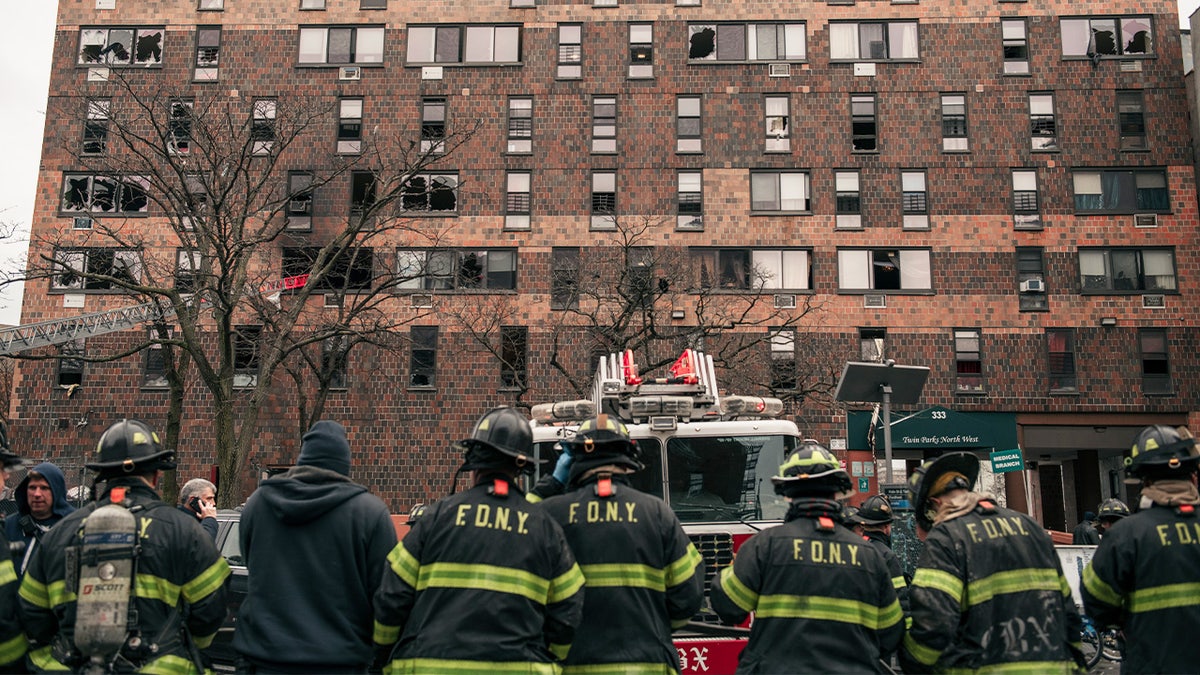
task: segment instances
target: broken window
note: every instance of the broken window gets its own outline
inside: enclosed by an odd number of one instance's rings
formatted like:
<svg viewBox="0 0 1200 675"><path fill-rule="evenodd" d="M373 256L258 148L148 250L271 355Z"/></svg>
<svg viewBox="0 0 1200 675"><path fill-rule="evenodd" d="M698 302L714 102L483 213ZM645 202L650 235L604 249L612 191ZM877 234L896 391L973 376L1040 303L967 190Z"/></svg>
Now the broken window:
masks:
<svg viewBox="0 0 1200 675"><path fill-rule="evenodd" d="M556 310L579 308L580 251L579 247L554 247L552 252L551 305L551 309Z"/></svg>
<svg viewBox="0 0 1200 675"><path fill-rule="evenodd" d="M658 294L666 289L663 285L655 283L655 271L654 250L649 247L629 247L627 254L627 263L622 291L631 306L649 309L653 306Z"/></svg>
<svg viewBox="0 0 1200 675"><path fill-rule="evenodd" d="M766 138L764 151L769 152L790 152L790 130L789 97L785 95L769 95L764 99L765 123L765 134Z"/></svg>
<svg viewBox="0 0 1200 675"><path fill-rule="evenodd" d="M86 354L85 339L79 338L63 343L59 348L59 354L63 357L58 362L57 385L64 388L73 389L82 384L85 362L82 357Z"/></svg>
<svg viewBox="0 0 1200 675"><path fill-rule="evenodd" d="M457 173L431 173L412 176L404 186L401 201L401 208L407 211L452 212L457 209L457 197L458 177Z"/></svg>
<svg viewBox="0 0 1200 675"><path fill-rule="evenodd" d="M376 203L377 179L373 171L352 171L350 175L351 187L351 216L360 216Z"/></svg>
<svg viewBox="0 0 1200 675"><path fill-rule="evenodd" d="M806 59L806 23L751 23L692 24L688 26L689 44L688 59L694 61L801 61Z"/></svg>
<svg viewBox="0 0 1200 675"><path fill-rule="evenodd" d="M1167 333L1165 329L1144 328L1139 330L1138 337L1141 360L1141 370L1143 390L1143 394L1173 394L1173 385L1171 380Z"/></svg>
<svg viewBox="0 0 1200 675"><path fill-rule="evenodd" d="M795 337L796 331L792 329L776 329L770 331L769 337L771 381L770 388L774 391L786 391L796 389L797 383L796 355L795 350Z"/></svg>
<svg viewBox="0 0 1200 675"><path fill-rule="evenodd" d="M256 99L253 103L253 109L250 133L252 146L251 151L253 155L263 155L271 153L276 137L276 126L277 104L276 99Z"/></svg>
<svg viewBox="0 0 1200 675"><path fill-rule="evenodd" d="M1009 75L1026 75L1030 73L1028 40L1026 19L1021 18L1001 19L1003 57L1004 61L1004 74Z"/></svg>
<svg viewBox="0 0 1200 675"><path fill-rule="evenodd" d="M702 97L695 95L677 96L676 119L677 145L677 152L697 153L702 152Z"/></svg>
<svg viewBox="0 0 1200 675"><path fill-rule="evenodd" d="M859 328L860 360L864 362L875 363L882 363L886 355L886 347L887 333L886 328Z"/></svg>
<svg viewBox="0 0 1200 675"><path fill-rule="evenodd" d="M703 172L697 170L679 171L677 175L677 228L681 230L689 230L696 231L703 230Z"/></svg>
<svg viewBox="0 0 1200 675"><path fill-rule="evenodd" d="M805 171L755 171L750 174L751 210L757 212L802 212L811 210L809 173Z"/></svg>
<svg viewBox="0 0 1200 675"><path fill-rule="evenodd" d="M445 151L446 130L446 97L424 97L421 102L421 153L440 153Z"/></svg>
<svg viewBox="0 0 1200 675"><path fill-rule="evenodd" d="M1096 60L1106 57L1153 56L1154 51L1152 21L1151 16L1123 16L1117 17L1065 18L1060 20L1061 40L1064 57L1088 58Z"/></svg>
<svg viewBox="0 0 1200 675"><path fill-rule="evenodd" d="M88 212L100 214L111 214L130 215L147 213L149 200L146 192L149 182L146 178L134 176L112 176L89 174L65 174L61 210L67 213L75 213Z"/></svg>
<svg viewBox="0 0 1200 675"><path fill-rule="evenodd" d="M383 52L385 28L381 26L351 26L323 27L300 27L300 33L298 62L303 65L346 65L383 62Z"/></svg>
<svg viewBox="0 0 1200 675"><path fill-rule="evenodd" d="M144 352L142 388L167 388L169 384L166 375L166 350L161 342L160 331L155 328L151 328L148 333L149 346ZM172 328L167 328L167 338L171 336Z"/></svg>
<svg viewBox="0 0 1200 675"><path fill-rule="evenodd" d="M907 229L925 229L929 228L928 209L928 196L926 182L926 173L922 171L902 171L901 174L903 227Z"/></svg>
<svg viewBox="0 0 1200 675"><path fill-rule="evenodd" d="M1036 150L1046 150L1051 151L1058 150L1056 117L1053 93L1030 93L1029 98L1031 149Z"/></svg>
<svg viewBox="0 0 1200 675"><path fill-rule="evenodd" d="M1120 138L1120 149L1125 150L1147 150L1148 146L1145 122L1145 110L1143 96L1143 92L1139 90L1117 91L1118 122Z"/></svg>
<svg viewBox="0 0 1200 675"><path fill-rule="evenodd" d="M344 98L339 100L339 115L337 135L337 153L342 154L358 154L362 152L363 123L363 113L364 103L362 98Z"/></svg>
<svg viewBox="0 0 1200 675"><path fill-rule="evenodd" d="M528 332L527 326L502 326L500 337L500 364L501 386L505 388L525 389L526 384L526 375Z"/></svg>
<svg viewBox="0 0 1200 675"><path fill-rule="evenodd" d="M164 27L137 27L133 28L81 28L78 64L83 65L128 66L160 66L162 61L163 40L165 32Z"/></svg>
<svg viewBox="0 0 1200 675"><path fill-rule="evenodd" d="M216 81L218 77L219 58L221 35L221 26L198 26L197 31L197 43L194 78L198 82Z"/></svg>
<svg viewBox="0 0 1200 675"><path fill-rule="evenodd" d="M410 366L410 387L434 387L436 382L436 373L438 330L438 326L413 326L410 331L411 343Z"/></svg>
<svg viewBox="0 0 1200 675"><path fill-rule="evenodd" d="M558 24L558 56L557 77L563 79L571 79L580 78L582 74L582 26L578 24Z"/></svg>
<svg viewBox="0 0 1200 675"><path fill-rule="evenodd" d="M531 173L527 171L519 171L517 172L508 172L506 176L505 229L529 229L531 222Z"/></svg>
<svg viewBox="0 0 1200 675"><path fill-rule="evenodd" d="M232 339L234 374L233 386L240 388L253 387L257 385L260 362L260 346L262 330L262 326L236 326L232 335Z"/></svg>
<svg viewBox="0 0 1200 675"><path fill-rule="evenodd" d="M853 152L878 152L878 132L876 114L875 95L851 95L852 148Z"/></svg>
<svg viewBox="0 0 1200 675"><path fill-rule="evenodd" d="M616 128L617 102L614 96L595 96L592 102L592 145L591 149L593 153L613 153L617 152Z"/></svg>
<svg viewBox="0 0 1200 675"><path fill-rule="evenodd" d="M110 99L91 99L87 101L87 106L83 137L82 154L89 155L97 155L105 153L108 133L111 103Z"/></svg>
<svg viewBox="0 0 1200 675"><path fill-rule="evenodd" d="M397 287L410 290L515 290L517 279L517 253L515 249L472 249L468 250L448 249L402 249L397 252L397 274L405 280Z"/></svg>
<svg viewBox="0 0 1200 675"><path fill-rule="evenodd" d="M194 231L197 224L204 224L209 212L209 198L204 176L198 173L189 173L184 176L185 197L187 201L183 210L180 214L180 221L182 228L186 231Z"/></svg>
<svg viewBox="0 0 1200 675"><path fill-rule="evenodd" d="M326 268L323 277L319 280L312 276L309 284L314 290L336 292L370 290L374 276L374 262L373 249L369 247L353 246L342 250L332 261L325 262ZM284 247L282 251L282 268L281 277L286 278L315 274L317 261L323 249L319 245L305 247ZM327 251L325 255L330 256L332 252Z"/></svg>
<svg viewBox="0 0 1200 675"><path fill-rule="evenodd" d="M829 23L830 55L831 60L907 60L919 58L918 33L918 23L914 21L896 21L892 22L833 22Z"/></svg>
<svg viewBox="0 0 1200 675"><path fill-rule="evenodd" d="M174 280L176 290L182 293L195 293L198 286L198 276L201 272L202 256L199 250L182 248L177 250Z"/></svg>
<svg viewBox="0 0 1200 675"><path fill-rule="evenodd" d="M942 94L941 100L943 151L950 152L964 152L969 151L969 143L967 123L966 96L961 94Z"/></svg>
<svg viewBox="0 0 1200 675"><path fill-rule="evenodd" d="M308 171L291 171L288 175L288 192L286 214L289 229L307 230L311 228L311 218L313 211L314 191L312 186L313 180L313 174Z"/></svg>
<svg viewBox="0 0 1200 675"><path fill-rule="evenodd" d="M1041 225L1037 173L1034 169L1012 170L1013 209L1015 227L1025 229L1039 229Z"/></svg>
<svg viewBox="0 0 1200 675"><path fill-rule="evenodd" d="M533 99L528 97L512 97L508 102L507 143L507 152L524 154L532 152L532 111Z"/></svg>
<svg viewBox="0 0 1200 675"><path fill-rule="evenodd" d="M616 173L611 171L597 171L592 173L591 208L591 223L593 229L612 229L616 227L615 219L617 201L616 180Z"/></svg>
<svg viewBox="0 0 1200 675"><path fill-rule="evenodd" d="M189 154L192 135L192 126L193 100L176 99L169 102L169 117L167 125L167 154L180 155Z"/></svg>
<svg viewBox="0 0 1200 675"><path fill-rule="evenodd" d="M55 251L52 267L51 289L56 290L104 291L121 289L120 283L139 284L142 276L142 263L140 254L136 249L113 248L81 248L77 249L60 249Z"/></svg>
<svg viewBox="0 0 1200 675"><path fill-rule="evenodd" d="M349 337L345 335L330 336L321 341L321 369L328 377L328 389L346 389L348 380L348 355L350 343Z"/></svg>
<svg viewBox="0 0 1200 675"><path fill-rule="evenodd" d="M862 228L861 205L860 172L856 171L835 171L835 202L836 226L842 228Z"/></svg>
<svg viewBox="0 0 1200 675"><path fill-rule="evenodd" d="M630 59L628 73L629 78L648 78L653 77L653 24L647 23L635 23L629 25L629 49Z"/></svg>
<svg viewBox="0 0 1200 675"><path fill-rule="evenodd" d="M839 290L902 290L927 291L931 289L930 249L840 249L838 253Z"/></svg>
<svg viewBox="0 0 1200 675"><path fill-rule="evenodd" d="M520 61L520 26L500 25L472 25L467 26L439 25L435 26L408 26L407 64L483 63L515 63Z"/></svg>

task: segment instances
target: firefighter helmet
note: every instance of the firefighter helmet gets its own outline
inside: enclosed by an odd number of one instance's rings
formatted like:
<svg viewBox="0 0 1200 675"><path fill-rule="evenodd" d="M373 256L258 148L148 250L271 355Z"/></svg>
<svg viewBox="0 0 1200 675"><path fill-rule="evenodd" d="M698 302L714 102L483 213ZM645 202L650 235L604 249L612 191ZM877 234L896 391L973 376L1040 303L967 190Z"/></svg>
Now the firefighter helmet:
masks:
<svg viewBox="0 0 1200 675"><path fill-rule="evenodd" d="M881 494L871 496L862 503L855 517L857 523L868 525L883 525L890 524L893 520L892 506L886 496Z"/></svg>
<svg viewBox="0 0 1200 675"><path fill-rule="evenodd" d="M914 471L908 480L908 491L918 524L926 531L932 528L935 510L929 500L953 489L972 489L978 477L980 469L979 459L973 454L968 452L951 452L925 463Z"/></svg>
<svg viewBox="0 0 1200 675"><path fill-rule="evenodd" d="M849 476L838 460L829 450L813 439L806 439L787 456L779 468L779 475L771 477L777 494L790 497L805 496L832 496L839 498L848 495L852 487Z"/></svg>
<svg viewBox="0 0 1200 675"><path fill-rule="evenodd" d="M476 423L470 438L462 440L458 444L466 453L465 469L479 469L512 466L521 471L532 470L534 463L545 463L549 459L535 459L533 455L533 436L529 421L516 409L509 407L498 407L487 412Z"/></svg>
<svg viewBox="0 0 1200 675"><path fill-rule="evenodd" d="M17 454L12 452L9 443L7 429L7 425L0 419L0 464L5 468L10 468L19 465L23 462L22 458Z"/></svg>
<svg viewBox="0 0 1200 675"><path fill-rule="evenodd" d="M1125 461L1126 470L1129 475L1135 478L1159 479L1177 476L1182 477L1196 470L1200 454L1197 449L1195 440L1186 427L1173 427L1165 425L1146 426L1137 436Z"/></svg>
<svg viewBox="0 0 1200 675"><path fill-rule="evenodd" d="M1097 520L1110 520L1115 521L1126 517L1130 515L1130 510L1126 504L1119 499L1111 498L1101 503L1096 516Z"/></svg>
<svg viewBox="0 0 1200 675"><path fill-rule="evenodd" d="M579 427L571 440L563 442L573 457L573 474L578 466L582 471L590 467L614 464L625 466L637 470L644 468L636 442L632 440L626 427L618 418L602 413L596 417L585 420Z"/></svg>
<svg viewBox="0 0 1200 675"><path fill-rule="evenodd" d="M95 449L95 460L85 464L86 468L99 472L101 476L128 474L158 469L167 470L175 468L174 451L162 448L159 437L149 426L138 420L124 419L111 425L101 436Z"/></svg>

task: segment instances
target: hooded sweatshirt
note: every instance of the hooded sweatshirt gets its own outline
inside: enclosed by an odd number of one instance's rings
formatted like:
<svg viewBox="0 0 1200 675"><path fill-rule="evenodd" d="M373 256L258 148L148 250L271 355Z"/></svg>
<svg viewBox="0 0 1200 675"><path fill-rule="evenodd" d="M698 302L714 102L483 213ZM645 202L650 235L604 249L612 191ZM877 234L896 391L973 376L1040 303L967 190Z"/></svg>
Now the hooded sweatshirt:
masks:
<svg viewBox="0 0 1200 675"><path fill-rule="evenodd" d="M13 562L18 575L22 575L41 536L55 524L76 510L67 502L65 477L60 468L49 462L43 462L34 467L16 487L14 498L17 508L17 513L5 519L5 534L9 542L25 542L25 550L13 553ZM40 476L48 482L53 496L51 517L41 520L34 519L31 513L27 497L29 480L36 476Z"/></svg>

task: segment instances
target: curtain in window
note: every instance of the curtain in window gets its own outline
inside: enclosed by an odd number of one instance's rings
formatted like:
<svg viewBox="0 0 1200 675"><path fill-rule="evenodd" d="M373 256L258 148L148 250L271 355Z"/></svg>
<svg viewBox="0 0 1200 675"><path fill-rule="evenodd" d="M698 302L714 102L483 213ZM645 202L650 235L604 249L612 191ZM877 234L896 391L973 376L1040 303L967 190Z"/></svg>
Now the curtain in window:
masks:
<svg viewBox="0 0 1200 675"><path fill-rule="evenodd" d="M901 250L899 254L902 289L931 289L931 282L930 255L928 250Z"/></svg>
<svg viewBox="0 0 1200 675"><path fill-rule="evenodd" d="M1146 290L1176 290L1176 284L1172 252L1164 250L1148 250L1142 252L1142 262L1144 271Z"/></svg>
<svg viewBox="0 0 1200 675"><path fill-rule="evenodd" d="M830 59L853 59L858 58L858 24L829 23Z"/></svg>
<svg viewBox="0 0 1200 675"><path fill-rule="evenodd" d="M1169 195L1167 189L1165 175L1160 173L1136 173L1135 177L1137 209L1142 210L1170 210Z"/></svg>
<svg viewBox="0 0 1200 675"><path fill-rule="evenodd" d="M1080 211L1099 210L1104 209L1102 194L1101 180L1099 172L1075 172L1073 176L1074 187L1075 209Z"/></svg>
<svg viewBox="0 0 1200 675"><path fill-rule="evenodd" d="M870 252L863 250L838 251L839 283L839 288L846 289L870 289L869 269L870 265Z"/></svg>
<svg viewBox="0 0 1200 675"><path fill-rule="evenodd" d="M889 23L889 59L914 59L919 57L918 36L917 24L913 22Z"/></svg>
<svg viewBox="0 0 1200 675"><path fill-rule="evenodd" d="M1093 250L1079 251L1079 261L1081 281L1081 285L1084 290L1098 290L1107 289L1108 283L1106 260L1104 251Z"/></svg>
<svg viewBox="0 0 1200 675"><path fill-rule="evenodd" d="M808 181L808 174L783 174L779 175L780 187L780 211L805 211L809 209Z"/></svg>

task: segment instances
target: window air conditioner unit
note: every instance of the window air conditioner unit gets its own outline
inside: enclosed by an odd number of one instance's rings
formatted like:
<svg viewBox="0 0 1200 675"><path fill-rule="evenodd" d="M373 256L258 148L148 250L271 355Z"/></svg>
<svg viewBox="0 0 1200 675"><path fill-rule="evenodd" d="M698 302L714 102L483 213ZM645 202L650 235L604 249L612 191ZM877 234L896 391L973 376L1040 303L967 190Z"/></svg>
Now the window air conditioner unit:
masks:
<svg viewBox="0 0 1200 675"><path fill-rule="evenodd" d="M327 308L334 308L342 306L342 300L341 296L335 293L326 293L323 297L323 306Z"/></svg>
<svg viewBox="0 0 1200 675"><path fill-rule="evenodd" d="M433 302L431 294L413 294L411 297L411 306L414 308L432 308L432 304Z"/></svg>
<svg viewBox="0 0 1200 675"><path fill-rule="evenodd" d="M93 229L93 220L89 217L84 216L80 217L78 216L73 218L73 229L78 230L88 230Z"/></svg>
<svg viewBox="0 0 1200 675"><path fill-rule="evenodd" d="M361 79L361 67L355 66L344 66L339 68L339 80L352 80L356 81Z"/></svg>
<svg viewBox="0 0 1200 675"><path fill-rule="evenodd" d="M1142 296L1142 307L1145 309L1165 309L1165 296L1162 294L1149 294Z"/></svg>
<svg viewBox="0 0 1200 675"><path fill-rule="evenodd" d="M790 77L791 73L790 68L790 64L786 63L771 63L769 66L769 76L778 78L785 77Z"/></svg>
<svg viewBox="0 0 1200 675"><path fill-rule="evenodd" d="M1039 278L1031 278L1021 281L1019 285L1020 292L1025 293L1045 293L1045 285L1043 279Z"/></svg>
<svg viewBox="0 0 1200 675"><path fill-rule="evenodd" d="M1158 214L1154 213L1149 213L1145 214L1134 214L1134 226L1140 228L1153 228L1158 226Z"/></svg>
<svg viewBox="0 0 1200 675"><path fill-rule="evenodd" d="M793 294L779 294L774 296L774 307L777 309L792 309L796 307L796 296Z"/></svg>
<svg viewBox="0 0 1200 675"><path fill-rule="evenodd" d="M864 297L864 308L886 308L886 294L866 294Z"/></svg>
<svg viewBox="0 0 1200 675"><path fill-rule="evenodd" d="M1121 72L1142 72L1142 65L1141 61L1135 60L1122 60L1119 67Z"/></svg>

